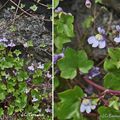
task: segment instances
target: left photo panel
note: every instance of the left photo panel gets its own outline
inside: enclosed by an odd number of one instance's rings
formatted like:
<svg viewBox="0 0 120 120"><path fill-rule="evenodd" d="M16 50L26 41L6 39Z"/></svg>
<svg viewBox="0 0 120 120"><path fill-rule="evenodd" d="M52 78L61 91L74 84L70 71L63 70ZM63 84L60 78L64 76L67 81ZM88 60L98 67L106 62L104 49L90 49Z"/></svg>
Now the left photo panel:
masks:
<svg viewBox="0 0 120 120"><path fill-rule="evenodd" d="M52 15L52 0L0 0L0 120L52 120L52 19L51 21Z"/></svg>

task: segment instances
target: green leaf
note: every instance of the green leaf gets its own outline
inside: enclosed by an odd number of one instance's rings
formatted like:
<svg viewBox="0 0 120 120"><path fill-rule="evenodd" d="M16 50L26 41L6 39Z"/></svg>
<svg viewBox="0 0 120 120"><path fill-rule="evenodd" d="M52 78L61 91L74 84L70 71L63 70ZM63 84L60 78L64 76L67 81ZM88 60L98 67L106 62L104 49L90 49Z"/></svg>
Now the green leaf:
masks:
<svg viewBox="0 0 120 120"><path fill-rule="evenodd" d="M95 0L95 3L101 3L102 5L102 0Z"/></svg>
<svg viewBox="0 0 120 120"><path fill-rule="evenodd" d="M39 77L37 77L33 79L33 83L38 85L44 81L43 77L41 76Z"/></svg>
<svg viewBox="0 0 120 120"><path fill-rule="evenodd" d="M109 48L108 51L108 55L109 55L107 59L105 60L104 64L104 68L108 73L105 75L104 80L104 85L107 89L108 88L116 90L120 90L120 87L118 83L120 82L120 48Z"/></svg>
<svg viewBox="0 0 120 120"><path fill-rule="evenodd" d="M19 85L19 91L20 93L24 93L27 88L26 82L20 82Z"/></svg>
<svg viewBox="0 0 120 120"><path fill-rule="evenodd" d="M81 97L85 96L84 95L83 91L77 86L72 89L67 90L63 92L59 93L59 97L61 101L58 103L56 114L59 119L61 120L74 118L76 115L78 119L80 116L80 110L79 112L80 105L80 101Z"/></svg>
<svg viewBox="0 0 120 120"><path fill-rule="evenodd" d="M94 20L92 16L88 16L82 24L83 27L87 29L90 28L93 21Z"/></svg>
<svg viewBox="0 0 120 120"><path fill-rule="evenodd" d="M29 47L33 47L33 42L34 41L31 40L27 41L28 48Z"/></svg>
<svg viewBox="0 0 120 120"><path fill-rule="evenodd" d="M6 90L7 89L5 84L1 83L0 84L0 90Z"/></svg>
<svg viewBox="0 0 120 120"><path fill-rule="evenodd" d="M59 4L59 0L54 0L54 10Z"/></svg>
<svg viewBox="0 0 120 120"><path fill-rule="evenodd" d="M35 4L29 8L31 9L31 10L35 12L38 8Z"/></svg>
<svg viewBox="0 0 120 120"><path fill-rule="evenodd" d="M62 50L64 44L70 42L71 42L71 38L74 37L74 26L73 28L74 17L70 14L61 13L61 14L58 19L55 20L55 47L56 45L57 49Z"/></svg>
<svg viewBox="0 0 120 120"><path fill-rule="evenodd" d="M80 71L84 73L88 73L88 72L93 66L93 61L89 60L88 61L87 53L86 55L85 51L78 51L78 56L77 54L78 58L77 56L78 60L78 66Z"/></svg>
<svg viewBox="0 0 120 120"><path fill-rule="evenodd" d="M25 71L19 71L17 77L19 82L20 81L27 80L29 77L27 72Z"/></svg>
<svg viewBox="0 0 120 120"><path fill-rule="evenodd" d="M25 4L22 4L21 2L20 6L23 10L24 6L25 8Z"/></svg>
<svg viewBox="0 0 120 120"><path fill-rule="evenodd" d="M107 73L109 74L105 75L104 80L104 86L109 89L118 90L120 90L120 85L117 83L120 83L120 70L119 72L115 71L116 72Z"/></svg>
<svg viewBox="0 0 120 120"><path fill-rule="evenodd" d="M89 60L88 59L86 53L83 51L76 51L70 48L67 48L65 52L65 54L64 58L60 59L58 62L59 69L61 70L61 77L65 78L66 79L71 79L76 78L74 77L78 74L77 73L78 68L81 72L86 73L92 68L93 64L93 62Z"/></svg>
<svg viewBox="0 0 120 120"><path fill-rule="evenodd" d="M108 51L109 56L114 60L120 60L120 48L109 48Z"/></svg>
<svg viewBox="0 0 120 120"><path fill-rule="evenodd" d="M113 97L109 99L109 107L113 107L114 109L119 110L119 97L113 96Z"/></svg>
<svg viewBox="0 0 120 120"><path fill-rule="evenodd" d="M4 112L3 108L0 108L0 115L1 117L4 113Z"/></svg>
<svg viewBox="0 0 120 120"><path fill-rule="evenodd" d="M8 114L11 115L13 114L14 110L14 106L10 105L8 108Z"/></svg>
<svg viewBox="0 0 120 120"><path fill-rule="evenodd" d="M59 49L61 50L63 48L63 44L70 42L71 42L70 38L69 38L64 35L59 35L61 36L57 36L55 39L55 46Z"/></svg>
<svg viewBox="0 0 120 120"><path fill-rule="evenodd" d="M73 37L74 36L73 29L73 25L71 24L66 25L68 24L64 24L63 27L64 33L69 37Z"/></svg>
<svg viewBox="0 0 120 120"><path fill-rule="evenodd" d="M39 68L38 70L36 70L33 76L33 78L37 78L42 76L42 72Z"/></svg>
<svg viewBox="0 0 120 120"><path fill-rule="evenodd" d="M107 71L114 71L116 68L115 63L116 62L110 59L106 59L104 63L104 69Z"/></svg>
<svg viewBox="0 0 120 120"><path fill-rule="evenodd" d="M4 100L6 95L5 94L3 91L1 91L0 96L0 100Z"/></svg>
<svg viewBox="0 0 120 120"><path fill-rule="evenodd" d="M118 111L112 108L108 107L101 106L98 110L99 115L100 113L100 118L99 116L100 120L119 120L120 119L119 115L120 117L120 111Z"/></svg>
<svg viewBox="0 0 120 120"><path fill-rule="evenodd" d="M50 60L49 62L45 63L44 66L44 70L47 71L49 70L52 64Z"/></svg>
<svg viewBox="0 0 120 120"><path fill-rule="evenodd" d="M54 84L55 90L59 85L60 83L57 77L55 77L54 80Z"/></svg>
<svg viewBox="0 0 120 120"><path fill-rule="evenodd" d="M0 51L6 50L5 49L4 45L0 43Z"/></svg>
<svg viewBox="0 0 120 120"><path fill-rule="evenodd" d="M27 103L27 98L26 94L23 94L23 93L18 97L16 97L15 104L18 108L17 110L19 111L20 110L21 111L24 107L25 109L25 107Z"/></svg>
<svg viewBox="0 0 120 120"><path fill-rule="evenodd" d="M20 50L16 50L13 52L17 55L15 56L19 56L21 53L21 51Z"/></svg>

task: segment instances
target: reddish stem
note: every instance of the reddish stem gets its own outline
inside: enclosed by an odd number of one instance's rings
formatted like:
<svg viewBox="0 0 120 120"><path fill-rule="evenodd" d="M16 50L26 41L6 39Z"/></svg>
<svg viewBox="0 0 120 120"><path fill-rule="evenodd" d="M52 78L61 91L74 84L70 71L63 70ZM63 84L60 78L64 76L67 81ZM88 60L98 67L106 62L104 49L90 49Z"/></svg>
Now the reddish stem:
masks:
<svg viewBox="0 0 120 120"><path fill-rule="evenodd" d="M83 77L85 81L97 89L101 91L103 91L108 94L116 95L120 95L120 91L118 90L113 90L104 88L104 87L97 84L93 81L88 79L88 77L86 76L84 77Z"/></svg>

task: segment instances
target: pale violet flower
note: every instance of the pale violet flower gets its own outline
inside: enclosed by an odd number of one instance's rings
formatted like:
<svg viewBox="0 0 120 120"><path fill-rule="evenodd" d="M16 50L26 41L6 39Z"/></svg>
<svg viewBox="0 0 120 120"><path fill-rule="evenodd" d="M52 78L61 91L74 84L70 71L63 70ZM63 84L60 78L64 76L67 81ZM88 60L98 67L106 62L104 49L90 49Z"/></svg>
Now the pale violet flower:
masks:
<svg viewBox="0 0 120 120"><path fill-rule="evenodd" d="M60 7L59 7L55 9L55 12L58 13L63 12L63 9Z"/></svg>
<svg viewBox="0 0 120 120"><path fill-rule="evenodd" d="M0 42L8 42L8 41L5 37L1 39L0 38Z"/></svg>
<svg viewBox="0 0 120 120"><path fill-rule="evenodd" d="M103 28L99 27L98 26L97 32L98 30L98 34L94 36L90 36L88 39L88 43L92 45L92 47L96 48L97 47L101 48L101 49L106 47L106 41L105 34L105 30Z"/></svg>
<svg viewBox="0 0 120 120"><path fill-rule="evenodd" d="M116 25L116 29L119 33L120 31L120 25Z"/></svg>
<svg viewBox="0 0 120 120"><path fill-rule="evenodd" d="M116 43L120 43L120 35L116 37L115 36L114 40Z"/></svg>
<svg viewBox="0 0 120 120"><path fill-rule="evenodd" d="M80 112L84 112L89 113L96 108L96 105L93 105L91 100L89 99L85 99L87 98L83 99L83 100L80 106Z"/></svg>
<svg viewBox="0 0 120 120"><path fill-rule="evenodd" d="M37 68L42 69L44 69L44 64L40 64L42 63L40 62L39 61L38 66Z"/></svg>
<svg viewBox="0 0 120 120"><path fill-rule="evenodd" d="M13 43L12 39L9 44L6 46L10 47L14 47L17 46Z"/></svg>
<svg viewBox="0 0 120 120"><path fill-rule="evenodd" d="M59 53L61 54L56 54L55 53L54 58L53 61L55 65L56 63L59 59L64 57L64 53Z"/></svg>
<svg viewBox="0 0 120 120"><path fill-rule="evenodd" d="M53 111L49 108L47 108L46 107L45 112L50 113Z"/></svg>
<svg viewBox="0 0 120 120"><path fill-rule="evenodd" d="M37 102L39 100L37 98L33 97L32 102Z"/></svg>
<svg viewBox="0 0 120 120"><path fill-rule="evenodd" d="M118 34L114 39L114 40L116 43L120 43L120 25L116 25L116 29L118 33Z"/></svg>
<svg viewBox="0 0 120 120"><path fill-rule="evenodd" d="M52 76L49 71L48 71L46 75L47 78L51 78Z"/></svg>
<svg viewBox="0 0 120 120"><path fill-rule="evenodd" d="M31 71L34 71L35 70L33 62L29 67L28 65L28 69Z"/></svg>
<svg viewBox="0 0 120 120"><path fill-rule="evenodd" d="M88 77L89 75L89 79L91 79L95 77L100 75L100 68L98 67L93 67L89 72Z"/></svg>
<svg viewBox="0 0 120 120"><path fill-rule="evenodd" d="M86 0L85 3L85 5L87 8L91 8L91 1L90 0Z"/></svg>

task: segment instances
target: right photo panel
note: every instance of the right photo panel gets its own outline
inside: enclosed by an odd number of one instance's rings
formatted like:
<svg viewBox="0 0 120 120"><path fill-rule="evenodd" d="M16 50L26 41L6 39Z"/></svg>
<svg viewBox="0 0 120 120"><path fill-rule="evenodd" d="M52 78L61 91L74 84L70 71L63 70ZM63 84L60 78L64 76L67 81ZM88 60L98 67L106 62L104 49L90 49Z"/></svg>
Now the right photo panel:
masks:
<svg viewBox="0 0 120 120"><path fill-rule="evenodd" d="M53 21L54 33L53 37L54 41L54 52L53 56L54 76L54 120L120 120L120 0L54 0L54 8L53 13L54 23Z"/></svg>

